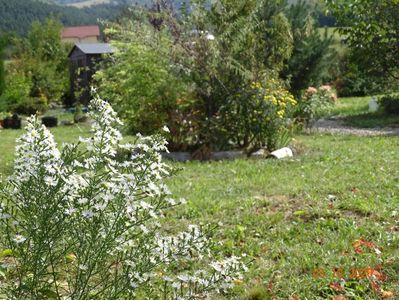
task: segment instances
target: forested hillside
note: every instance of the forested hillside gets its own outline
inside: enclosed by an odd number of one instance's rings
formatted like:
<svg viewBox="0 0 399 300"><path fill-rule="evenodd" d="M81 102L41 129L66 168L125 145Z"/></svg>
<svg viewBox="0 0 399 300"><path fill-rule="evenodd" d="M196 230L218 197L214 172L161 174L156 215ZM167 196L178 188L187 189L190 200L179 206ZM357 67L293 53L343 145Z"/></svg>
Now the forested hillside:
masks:
<svg viewBox="0 0 399 300"><path fill-rule="evenodd" d="M98 0L98 2L106 2L110 4L123 5L146 5L148 6L157 1L154 0ZM44 1L62 5L81 4L79 3L89 2L96 3L96 1L94 0L41 0L39 1ZM180 7L181 3L184 2L190 1L187 0L162 0L168 3L172 3L174 7Z"/></svg>
<svg viewBox="0 0 399 300"><path fill-rule="evenodd" d="M42 1L49 1L61 5L76 5L76 7L83 7L91 5L94 3L104 2L108 2L109 4L124 5L130 6L133 5L138 5L150 7L152 6L154 2L159 1L167 3L172 5L174 9L179 10L183 3L190 3L190 0L39 0ZM324 0L286 0L287 5L294 5L300 2L308 3L311 6L317 6L315 13L321 27L335 27L335 18L331 16L327 16L324 12L325 4Z"/></svg>
<svg viewBox="0 0 399 300"><path fill-rule="evenodd" d="M67 4L85 2L82 0L15 0L11 1L7 0L0 0L0 32L13 32L19 35L26 35L31 25L32 21L41 21L50 16L56 16L65 26L95 24L99 19L114 20L120 15L127 6L136 4L149 6L154 1L150 0L110 0L110 4L104 4L80 8L61 6ZM321 26L331 26L335 23L333 19L329 19L320 13L319 20ZM178 9L184 0L165 0L171 2L174 7Z"/></svg>
<svg viewBox="0 0 399 300"><path fill-rule="evenodd" d="M89 4L93 4L101 2L104 3L106 2L110 4L119 5L130 5L128 6L134 5L151 6L154 2L155 4L156 0L96 0L42 0L40 1L49 1L56 4L63 5L75 5L78 7L83 6L81 5L82 3ZM190 0L160 0L166 3L171 4L174 8L178 8L181 7L182 3L185 2L189 4Z"/></svg>
<svg viewBox="0 0 399 300"><path fill-rule="evenodd" d="M125 7L124 5L100 5L79 9L72 7L63 7L58 5L45 3L44 2L28 0L0 0L0 32L14 32L19 35L26 35L33 21L42 21L51 15L59 18L62 23L67 26L76 25L81 25L96 24L99 19L103 19L112 20L118 17L122 12Z"/></svg>

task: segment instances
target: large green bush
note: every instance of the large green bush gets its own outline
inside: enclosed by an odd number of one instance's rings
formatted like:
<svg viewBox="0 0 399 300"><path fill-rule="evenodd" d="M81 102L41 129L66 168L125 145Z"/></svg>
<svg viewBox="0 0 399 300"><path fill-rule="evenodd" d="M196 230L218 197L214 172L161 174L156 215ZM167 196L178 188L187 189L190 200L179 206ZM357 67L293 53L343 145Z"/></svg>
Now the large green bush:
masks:
<svg viewBox="0 0 399 300"><path fill-rule="evenodd" d="M345 37L346 43L357 55L357 59L365 70L372 73L380 73L380 77L398 79L399 67L398 45L399 43L399 23L397 17L399 13L399 5L397 0L382 0L378 1L372 0L359 0L355 1L337 0L326 0L327 6L329 10L337 19L338 30Z"/></svg>
<svg viewBox="0 0 399 300"><path fill-rule="evenodd" d="M9 71L7 78L7 83L6 87L4 91L0 97L0 111L4 111L9 112L15 110L13 109L23 102L28 101L30 92L32 85L31 79L23 74L17 72Z"/></svg>
<svg viewBox="0 0 399 300"><path fill-rule="evenodd" d="M49 103L59 101L64 93L68 90L68 86L69 80L67 62L67 54L68 46L61 43L61 35L62 24L56 20L48 19L45 23L33 22L31 31L26 39L15 38L13 41L13 49L12 60L7 64L5 80L6 86L5 90L1 98L0 106L2 110L24 113L33 113L37 111L42 112L46 110Z"/></svg>
<svg viewBox="0 0 399 300"><path fill-rule="evenodd" d="M261 137L269 125L261 124L267 116L258 118L249 125L248 120L254 120L252 108L259 107L260 103L256 97L252 99L253 93L250 88L253 82L262 81L264 77L271 78L281 70L285 61L291 54L292 47L291 28L287 19L283 13L284 5L278 1L235 1L217 1L210 11L203 5L198 5L193 13L188 17L187 24L188 28L197 28L200 33L205 33L195 35L193 40L189 40L185 43L192 43L189 54L195 61L189 65L195 87L199 109L203 112L199 130L200 143L198 147L204 149L205 154L207 148L214 149L226 149L234 147L243 147L249 150L267 144L267 140L252 139L254 136ZM209 39L207 32L212 33L215 39ZM262 108L263 113L273 113L266 111ZM206 20L212 20L211 24Z"/></svg>
<svg viewBox="0 0 399 300"><path fill-rule="evenodd" d="M369 70L368 68L361 59L363 50L346 49L340 58L340 62L338 66L338 71L334 82L337 92L340 97L361 96L381 94L397 90L397 83L395 79L385 77L382 70Z"/></svg>
<svg viewBox="0 0 399 300"><path fill-rule="evenodd" d="M34 85L32 77L28 75L26 75L13 65L9 65L7 73L7 84L4 91L0 97L0 111L13 112L30 115L39 112L45 112L48 107L48 101L44 94L40 93L36 96L32 96L32 92L34 89ZM46 85L51 84L51 80L45 83Z"/></svg>
<svg viewBox="0 0 399 300"><path fill-rule="evenodd" d="M182 71L174 64L169 51L172 47L170 37L166 31L153 33L153 28L148 24L140 24L135 22L129 26L131 33L118 35L119 40L114 43L117 50L110 61L105 65L103 70L99 70L94 77L97 83L98 91L102 96L112 100L121 116L125 119L128 129L134 133L152 134L160 130L164 126L172 122L171 115L178 107L179 102L190 97L190 86L184 82L184 78L178 74Z"/></svg>
<svg viewBox="0 0 399 300"><path fill-rule="evenodd" d="M378 102L379 104L387 114L399 114L399 95L397 94L394 94L390 95L386 95L380 98L379 98Z"/></svg>

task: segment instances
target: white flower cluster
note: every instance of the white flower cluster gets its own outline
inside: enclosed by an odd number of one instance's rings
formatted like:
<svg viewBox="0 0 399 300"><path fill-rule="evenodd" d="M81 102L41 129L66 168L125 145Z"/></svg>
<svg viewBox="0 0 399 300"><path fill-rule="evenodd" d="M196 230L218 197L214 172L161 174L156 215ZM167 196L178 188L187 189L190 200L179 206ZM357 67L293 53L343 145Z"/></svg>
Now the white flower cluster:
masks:
<svg viewBox="0 0 399 300"><path fill-rule="evenodd" d="M170 283L172 289L171 293L172 299L207 299L210 294L206 292L211 290L217 293L226 292L236 284L242 283L243 279L242 271L248 271L246 266L239 257L233 256L224 260L210 263L211 271L200 270L194 271L192 275L189 273L183 273L174 277L165 276L164 280Z"/></svg>
<svg viewBox="0 0 399 300"><path fill-rule="evenodd" d="M26 132L22 137L17 140L16 155L14 170L14 181L19 182L26 182L33 178L43 177L46 183L51 186L57 185L61 164L60 153L54 140L53 137L44 125L40 125L38 120L32 116L27 120L29 124L25 127Z"/></svg>
<svg viewBox="0 0 399 300"><path fill-rule="evenodd" d="M91 138L87 139L80 138L80 141L87 144L87 150L96 154L98 159L103 159L109 162L113 162L109 159L115 156L117 147L122 139L122 135L113 125L117 124L122 125L122 123L117 116L116 112L112 108L110 104L100 99L93 99L91 103L91 109L90 116L94 121L92 125L93 135ZM93 161L89 157L87 161Z"/></svg>
<svg viewBox="0 0 399 300"><path fill-rule="evenodd" d="M209 242L198 226L189 226L188 231L169 236L162 228L166 221L162 220L166 211L183 202L172 199L168 188L162 180L172 172L162 161L160 151L167 151L165 140L161 136L147 137L138 136L135 144L122 144L122 135L115 127L121 123L110 105L98 98L91 101L90 114L93 121L93 134L91 138L79 139L83 145L66 145L60 154L49 131L33 117L28 120L27 132L18 142L14 173L6 186L1 188L0 229L8 238L3 242L7 247L25 255L15 258L20 285L32 282L31 274L36 274L32 286L32 294L49 289L48 281L61 299L80 299L93 294L98 299L134 299L136 293L145 294L149 291L160 298L184 299L205 298L213 292L222 292L242 280L241 272L246 268L239 258L232 257L222 261L210 263ZM203 261L204 270L191 270ZM68 279L57 278L61 272L68 274ZM65 266L65 256L70 263ZM20 294L16 294L18 299L24 299ZM22 290L17 287L13 292Z"/></svg>

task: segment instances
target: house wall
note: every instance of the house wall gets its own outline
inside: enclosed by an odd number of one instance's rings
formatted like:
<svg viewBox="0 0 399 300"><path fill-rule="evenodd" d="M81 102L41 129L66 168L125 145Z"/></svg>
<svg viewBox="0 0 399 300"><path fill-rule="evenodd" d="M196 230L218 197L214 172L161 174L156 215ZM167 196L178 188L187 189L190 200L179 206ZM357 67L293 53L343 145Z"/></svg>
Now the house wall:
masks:
<svg viewBox="0 0 399 300"><path fill-rule="evenodd" d="M70 89L71 101L70 105L77 100L78 100L82 101L85 96L86 92L85 90L88 85L87 62L87 58L85 54L79 49L75 47L73 52L71 53L69 58L70 78ZM75 93L82 92L81 96L77 99Z"/></svg>
<svg viewBox="0 0 399 300"><path fill-rule="evenodd" d="M70 83L71 103L65 103L68 105L72 105L75 101L79 100L83 105L87 105L90 100L90 87L92 79L92 75L94 74L96 65L102 59L102 55L98 54L86 54L76 47L69 57L70 73ZM79 91L79 98L76 98L75 93Z"/></svg>

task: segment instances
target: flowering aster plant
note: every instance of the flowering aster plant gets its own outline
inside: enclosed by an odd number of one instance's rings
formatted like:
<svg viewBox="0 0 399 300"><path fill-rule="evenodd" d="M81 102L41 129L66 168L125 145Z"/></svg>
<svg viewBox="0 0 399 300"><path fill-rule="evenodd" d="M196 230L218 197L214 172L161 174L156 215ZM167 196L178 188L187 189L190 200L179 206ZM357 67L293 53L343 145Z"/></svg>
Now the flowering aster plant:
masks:
<svg viewBox="0 0 399 300"><path fill-rule="evenodd" d="M184 202L172 199L169 190L162 180L173 171L161 160L160 151L166 151L166 141L160 136L146 137L138 136L136 144L123 144L121 135L116 126L121 124L114 111L108 103L98 98L91 101L90 113L93 123L93 135L86 139L81 138L78 143L65 145L59 151L50 132L33 117L29 118L25 133L18 141L14 171L7 181L0 184L0 244L4 277L0 282L0 295L5 295L9 299L167 299L205 299L216 293L224 292L242 279L241 272L246 269L240 257L233 257L213 262L209 252L210 242L198 226L190 225L186 231L169 236L162 227L162 219L165 212Z"/></svg>

